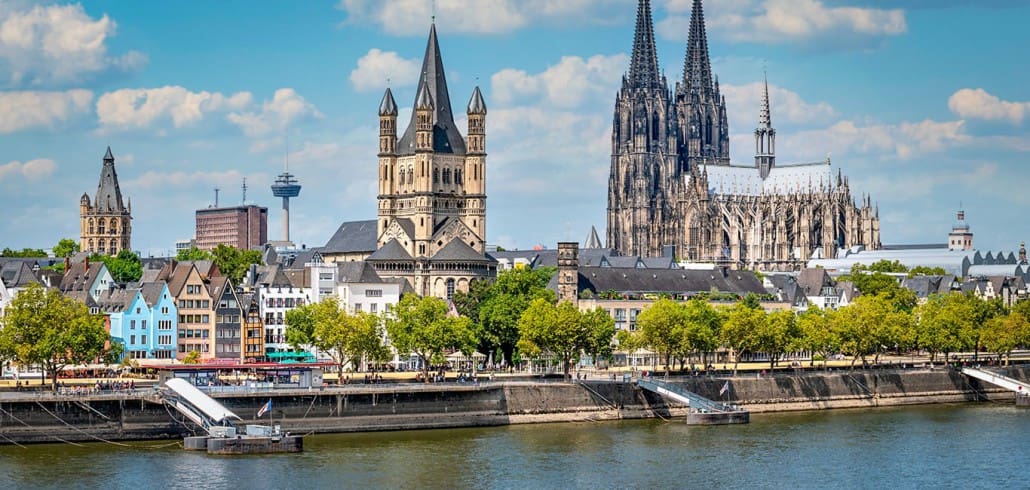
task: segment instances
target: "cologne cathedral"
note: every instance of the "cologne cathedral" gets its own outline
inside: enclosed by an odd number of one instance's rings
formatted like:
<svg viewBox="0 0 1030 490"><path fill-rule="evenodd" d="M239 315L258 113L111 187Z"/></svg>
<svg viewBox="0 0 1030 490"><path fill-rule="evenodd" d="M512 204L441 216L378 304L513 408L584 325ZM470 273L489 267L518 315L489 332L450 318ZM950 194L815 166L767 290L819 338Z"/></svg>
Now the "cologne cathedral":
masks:
<svg viewBox="0 0 1030 490"><path fill-rule="evenodd" d="M730 139L725 98L720 92L719 81L711 69L701 0L693 1L683 75L671 90L658 64L649 0L639 0L633 49L629 70L616 97L612 136L612 155L607 216L607 245L625 255L655 256L672 253L681 260L760 270L794 270L802 268L810 258L834 258L838 249L859 246L874 250L880 247L878 211L868 196L856 203L845 177L838 171L834 177L829 161L786 165L775 162L775 138L766 83L756 128L754 165L730 164Z"/></svg>

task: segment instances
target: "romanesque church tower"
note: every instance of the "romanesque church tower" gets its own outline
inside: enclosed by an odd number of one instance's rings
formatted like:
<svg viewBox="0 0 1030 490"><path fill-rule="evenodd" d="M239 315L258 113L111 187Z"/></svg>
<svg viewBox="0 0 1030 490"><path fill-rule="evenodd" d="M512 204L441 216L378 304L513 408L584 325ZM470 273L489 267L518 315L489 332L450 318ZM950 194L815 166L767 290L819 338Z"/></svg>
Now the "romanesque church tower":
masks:
<svg viewBox="0 0 1030 490"><path fill-rule="evenodd" d="M109 146L103 158L103 164L96 193L92 200L86 192L80 199L80 250L91 254L116 255L122 250L131 250L131 198L126 206L121 193L115 167L115 160Z"/></svg>
<svg viewBox="0 0 1030 490"><path fill-rule="evenodd" d="M405 277L419 294L447 297L456 290L467 290L470 280L491 274L497 263L485 255L486 219L486 105L479 87L474 89L466 109L468 138L463 137L455 123L434 23L430 31L410 120L404 133L398 138L397 125L398 109L391 90L386 90L379 108L380 133L379 137L377 251L368 258L382 276Z"/></svg>

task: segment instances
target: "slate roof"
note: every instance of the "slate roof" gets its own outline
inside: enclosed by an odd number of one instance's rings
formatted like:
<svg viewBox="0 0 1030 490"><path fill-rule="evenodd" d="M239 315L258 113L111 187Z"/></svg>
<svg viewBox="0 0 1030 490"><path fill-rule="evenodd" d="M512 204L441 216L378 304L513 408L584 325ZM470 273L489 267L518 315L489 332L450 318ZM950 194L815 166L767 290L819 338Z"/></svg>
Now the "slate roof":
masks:
<svg viewBox="0 0 1030 490"><path fill-rule="evenodd" d="M659 293L686 294L716 291L744 295L748 293L767 294L761 282L753 273L745 271L699 270L682 270L588 267L579 267L579 291L589 290L595 293L611 290L621 293ZM554 290L557 285L557 275L548 286Z"/></svg>
<svg viewBox="0 0 1030 490"><path fill-rule="evenodd" d="M352 262L338 262L337 265L338 270L337 283L382 283L383 281L375 271L371 264L363 261L354 261Z"/></svg>
<svg viewBox="0 0 1030 490"><path fill-rule="evenodd" d="M87 265L88 260L81 262L73 262L65 272L59 286L59 290L65 293L73 291L78 291L87 290L91 286L93 281L105 266L102 262L95 261Z"/></svg>
<svg viewBox="0 0 1030 490"><path fill-rule="evenodd" d="M287 279L289 285L295 288L309 288L311 283L310 277L311 279L310 273L311 269L307 268L301 269L292 269L284 270L283 273Z"/></svg>
<svg viewBox="0 0 1030 490"><path fill-rule="evenodd" d="M27 261L12 261L6 263L0 264L0 279L7 288L20 288L25 287L32 283L39 283L41 282Z"/></svg>
<svg viewBox="0 0 1030 490"><path fill-rule="evenodd" d="M323 248L318 249L324 254L337 253L371 252L376 250L377 230L377 220L364 220L362 221L351 221L342 223ZM294 261L299 263L300 253Z"/></svg>
<svg viewBox="0 0 1030 490"><path fill-rule="evenodd" d="M391 261L412 260L412 256L404 249L396 239L391 239L390 241L370 255L367 259L369 261Z"/></svg>
<svg viewBox="0 0 1030 490"><path fill-rule="evenodd" d="M476 86L467 107L467 114L479 114L483 115L487 114L487 108L479 86Z"/></svg>
<svg viewBox="0 0 1030 490"><path fill-rule="evenodd" d="M283 270L304 270L307 263L321 262L320 249L305 249L298 252L291 262Z"/></svg>
<svg viewBox="0 0 1030 490"><path fill-rule="evenodd" d="M211 297L217 299L221 297L226 287L232 286L227 277L223 276L218 276L214 277L211 277L209 282L207 282L208 290Z"/></svg>
<svg viewBox="0 0 1030 490"><path fill-rule="evenodd" d="M95 211L99 213L124 213L125 209L114 164L115 160L112 154L110 147L107 147L107 151L103 159L103 166L101 171L100 178L94 200Z"/></svg>
<svg viewBox="0 0 1030 490"><path fill-rule="evenodd" d="M390 88L388 87L385 92L379 108L379 116L398 116L398 109Z"/></svg>
<svg viewBox="0 0 1030 490"><path fill-rule="evenodd" d="M825 287L831 287L835 286L833 281L829 276L826 270L821 268L809 268L801 271L797 278L797 282L806 296L822 296L822 289Z"/></svg>
<svg viewBox="0 0 1030 490"><path fill-rule="evenodd" d="M140 285L140 290L147 305L151 307L155 306L159 301L165 286L165 283L161 282L145 282Z"/></svg>
<svg viewBox="0 0 1030 490"><path fill-rule="evenodd" d="M115 313L125 311L130 307L140 289L132 288L122 288L116 287L106 289L101 292L96 301L96 305L103 313Z"/></svg>
<svg viewBox="0 0 1030 490"><path fill-rule="evenodd" d="M455 125L445 77L443 64L434 23L431 28L418 84L419 90L415 103L417 105L424 85L432 101L433 105L433 134L434 152L444 154L465 155L466 151L465 141ZM414 155L414 148L416 124L416 111L412 111L411 118L408 126L398 143L397 150L399 155Z"/></svg>
<svg viewBox="0 0 1030 490"><path fill-rule="evenodd" d="M451 261L474 262L497 262L494 258L478 252L467 244L460 240L455 239L446 244L443 248L436 252L430 259L432 261Z"/></svg>

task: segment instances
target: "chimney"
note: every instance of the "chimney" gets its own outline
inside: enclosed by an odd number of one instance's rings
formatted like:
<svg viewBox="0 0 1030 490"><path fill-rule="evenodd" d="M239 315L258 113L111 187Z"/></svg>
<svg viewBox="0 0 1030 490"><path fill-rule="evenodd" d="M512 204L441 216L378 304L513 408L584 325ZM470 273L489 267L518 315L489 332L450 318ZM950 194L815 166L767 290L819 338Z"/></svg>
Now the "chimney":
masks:
<svg viewBox="0 0 1030 490"><path fill-rule="evenodd" d="M85 258L84 265L84 272L87 273L88 273L89 269L89 258L88 254Z"/></svg>
<svg viewBox="0 0 1030 490"><path fill-rule="evenodd" d="M64 271L66 272L70 270L70 257L65 256L64 263L65 266Z"/></svg>

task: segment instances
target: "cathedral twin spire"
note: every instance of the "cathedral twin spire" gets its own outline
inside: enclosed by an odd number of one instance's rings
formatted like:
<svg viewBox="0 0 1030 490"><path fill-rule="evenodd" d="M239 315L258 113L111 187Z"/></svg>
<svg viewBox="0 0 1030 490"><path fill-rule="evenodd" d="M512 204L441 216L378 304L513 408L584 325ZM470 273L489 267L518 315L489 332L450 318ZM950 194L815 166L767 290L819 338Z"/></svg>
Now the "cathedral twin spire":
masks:
<svg viewBox="0 0 1030 490"><path fill-rule="evenodd" d="M702 0L693 0L687 48L684 64L683 77L684 82L696 90L703 89L711 89L713 85L712 73L706 36Z"/></svg>
<svg viewBox="0 0 1030 490"><path fill-rule="evenodd" d="M633 49L631 58L629 74L626 81L631 88L664 88L665 84L660 74L655 43L650 4L649 0L639 0L638 7Z"/></svg>

